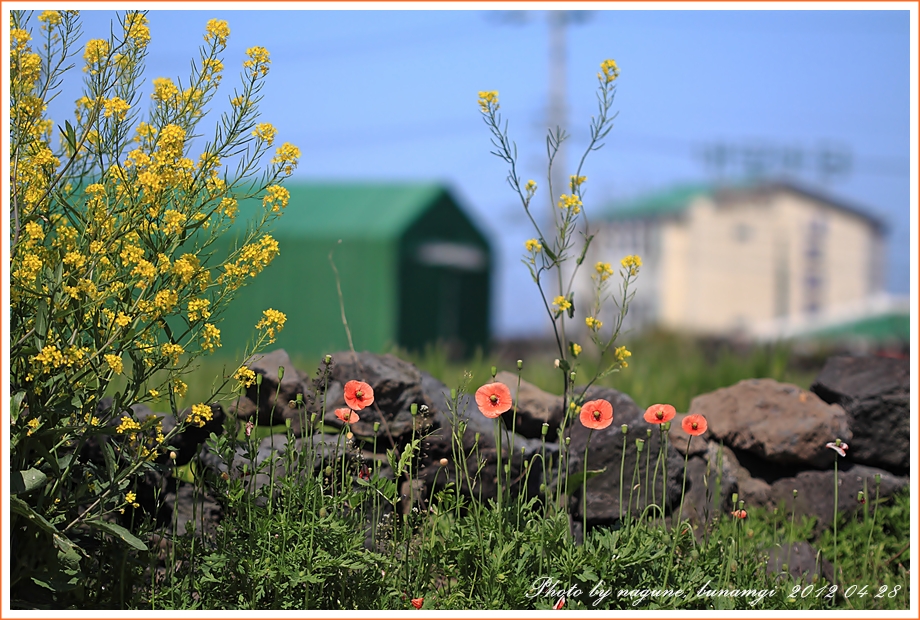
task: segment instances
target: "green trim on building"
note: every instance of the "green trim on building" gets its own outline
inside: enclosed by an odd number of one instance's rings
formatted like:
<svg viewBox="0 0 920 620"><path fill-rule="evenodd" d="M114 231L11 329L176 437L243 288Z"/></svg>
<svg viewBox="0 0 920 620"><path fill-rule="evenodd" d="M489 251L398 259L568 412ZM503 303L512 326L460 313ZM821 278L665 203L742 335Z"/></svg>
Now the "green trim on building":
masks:
<svg viewBox="0 0 920 620"><path fill-rule="evenodd" d="M803 336L819 339L861 338L881 342L897 340L906 342L910 342L910 315L902 313L890 313L818 330Z"/></svg>

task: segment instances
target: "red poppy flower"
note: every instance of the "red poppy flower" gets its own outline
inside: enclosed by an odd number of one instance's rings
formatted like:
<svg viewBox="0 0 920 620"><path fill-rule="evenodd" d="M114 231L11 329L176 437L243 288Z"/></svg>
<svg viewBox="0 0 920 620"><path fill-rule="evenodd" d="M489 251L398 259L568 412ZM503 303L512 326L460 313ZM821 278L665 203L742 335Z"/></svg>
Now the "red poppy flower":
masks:
<svg viewBox="0 0 920 620"><path fill-rule="evenodd" d="M707 431L708 424L704 416L697 414L691 414L684 417L682 421L682 427L685 432L693 436L698 436Z"/></svg>
<svg viewBox="0 0 920 620"><path fill-rule="evenodd" d="M673 406L665 404L656 404L649 407L644 414L644 420L649 423L656 424L661 424L669 421L675 417L676 411Z"/></svg>
<svg viewBox="0 0 920 620"><path fill-rule="evenodd" d="M563 608L565 604L565 599L566 598L562 597L556 603L553 607L554 610L558 610Z"/></svg>
<svg viewBox="0 0 920 620"><path fill-rule="evenodd" d="M366 407L371 405L374 401L374 391L368 383L361 381L351 380L344 385L344 396L346 403L352 410L359 411Z"/></svg>
<svg viewBox="0 0 920 620"><path fill-rule="evenodd" d="M747 513L745 510L741 509L742 510L736 510L732 512L732 515L739 519L746 519L747 515Z"/></svg>
<svg viewBox="0 0 920 620"><path fill-rule="evenodd" d="M475 395L476 402L481 412L488 418L497 418L512 407L512 398L509 388L504 384L499 382L495 382L484 385L478 389Z"/></svg>
<svg viewBox="0 0 920 620"><path fill-rule="evenodd" d="M598 430L605 428L611 425L613 421L613 406L606 400L600 399L587 402L581 407L580 420L583 425L588 428Z"/></svg>
<svg viewBox="0 0 920 620"><path fill-rule="evenodd" d="M419 598L411 599L411 604L417 609L421 609L423 605L424 601L424 597Z"/></svg>
<svg viewBox="0 0 920 620"><path fill-rule="evenodd" d="M340 408L335 410L335 414L338 418L344 422L351 424L358 422L360 418L357 413L348 408Z"/></svg>

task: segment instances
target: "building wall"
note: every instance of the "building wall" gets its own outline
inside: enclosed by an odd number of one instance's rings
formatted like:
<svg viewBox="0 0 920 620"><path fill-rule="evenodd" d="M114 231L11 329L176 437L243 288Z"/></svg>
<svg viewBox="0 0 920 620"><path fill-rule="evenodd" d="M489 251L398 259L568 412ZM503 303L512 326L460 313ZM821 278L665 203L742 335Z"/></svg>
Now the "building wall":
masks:
<svg viewBox="0 0 920 620"><path fill-rule="evenodd" d="M683 211L653 220L639 220L604 223L598 238L598 249L618 260L627 253L638 253L643 259L634 306L637 312L630 325L656 323L666 328L713 334L761 332L766 325L799 324L835 313L838 309L862 303L884 286L879 278L883 248L881 236L864 218L792 191L738 191L715 198L703 195L693 200ZM582 277L581 288L587 288L587 277Z"/></svg>

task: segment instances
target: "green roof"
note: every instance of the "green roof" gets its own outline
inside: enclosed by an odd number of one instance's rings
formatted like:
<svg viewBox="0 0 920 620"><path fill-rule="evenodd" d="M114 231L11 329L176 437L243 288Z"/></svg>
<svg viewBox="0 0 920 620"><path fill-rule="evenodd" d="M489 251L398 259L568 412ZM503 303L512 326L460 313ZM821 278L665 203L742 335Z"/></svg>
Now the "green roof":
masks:
<svg viewBox="0 0 920 620"><path fill-rule="evenodd" d="M292 182L285 184L291 195L285 214L274 228L274 235L295 235L300 237L335 238L393 239L401 234L434 202L446 194L445 186L435 183L319 183L300 184ZM251 200L248 205L241 205L241 210L261 207L259 202Z"/></svg>
<svg viewBox="0 0 920 620"><path fill-rule="evenodd" d="M889 313L823 329L807 334L808 336L820 339L832 339L853 337L870 339L876 341L886 341L893 340L910 341L910 315L902 313Z"/></svg>
<svg viewBox="0 0 920 620"><path fill-rule="evenodd" d="M615 203L603 211L603 218L610 220L660 217L678 213L688 207L691 202L698 197L712 195L714 186L698 184L673 187L663 191L644 196L640 198L620 203Z"/></svg>
<svg viewBox="0 0 920 620"><path fill-rule="evenodd" d="M726 183L706 184L690 184L675 186L665 190L652 193L639 198L622 202L614 202L601 211L601 218L608 220L647 219L676 215L686 209L695 199L703 196L716 198L736 192L771 192L782 191L791 192L829 205L837 209L864 219L871 226L881 232L885 229L884 221L876 214L789 180L768 181L753 179Z"/></svg>

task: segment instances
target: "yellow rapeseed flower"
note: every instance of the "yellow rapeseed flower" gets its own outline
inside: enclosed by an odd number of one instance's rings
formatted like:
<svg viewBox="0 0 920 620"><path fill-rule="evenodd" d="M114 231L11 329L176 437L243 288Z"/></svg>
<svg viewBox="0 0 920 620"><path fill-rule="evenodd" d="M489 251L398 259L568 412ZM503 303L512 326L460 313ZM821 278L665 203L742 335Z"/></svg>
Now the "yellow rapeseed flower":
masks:
<svg viewBox="0 0 920 620"><path fill-rule="evenodd" d="M212 408L204 404L196 404L191 406L191 411L187 418L187 422L202 427L213 418Z"/></svg>
<svg viewBox="0 0 920 620"><path fill-rule="evenodd" d="M593 317L586 317L585 322L588 328L592 330L592 331L596 331L602 327L603 322Z"/></svg>
<svg viewBox="0 0 920 620"><path fill-rule="evenodd" d="M133 433L139 431L141 428L140 424L132 418L128 416L123 416L119 425L116 429L116 433L120 434Z"/></svg>
<svg viewBox="0 0 920 620"><path fill-rule="evenodd" d="M84 69L84 71L90 70L93 71L91 67L99 63L106 58L109 52L109 42L104 39L92 39L87 42L85 47L84 58L88 65Z"/></svg>
<svg viewBox="0 0 920 620"><path fill-rule="evenodd" d="M121 374L123 370L123 364L122 359L120 356L113 354L107 354L103 356L106 363L112 371L116 374Z"/></svg>
<svg viewBox="0 0 920 620"><path fill-rule="evenodd" d="M62 17L59 11L47 10L41 13L38 18L41 22L45 23L49 27L56 26L61 23Z"/></svg>
<svg viewBox="0 0 920 620"><path fill-rule="evenodd" d="M628 367L628 363L625 360L633 354L624 346L620 346L615 349L614 354L615 358L619 363L622 368Z"/></svg>
<svg viewBox="0 0 920 620"><path fill-rule="evenodd" d="M211 352L216 348L221 346L220 337L220 330L212 324L206 323L201 333L202 340L201 345L202 349Z"/></svg>
<svg viewBox="0 0 920 620"><path fill-rule="evenodd" d="M267 187L266 188L266 193L263 199L263 207L268 208L270 207L272 212L278 213L281 208L286 207L289 201L290 194L286 188L278 185L272 185Z"/></svg>
<svg viewBox="0 0 920 620"><path fill-rule="evenodd" d="M286 321L286 315L279 311L270 308L263 311L263 318L254 326L258 330L265 329L270 343L274 342L276 333L281 331Z"/></svg>
<svg viewBox="0 0 920 620"><path fill-rule="evenodd" d="M610 83L618 77L620 72L616 63L615 60L609 59L602 62L601 65L602 73L597 74L599 79L603 80L604 84Z"/></svg>
<svg viewBox="0 0 920 620"><path fill-rule="evenodd" d="M622 267L627 270L629 276L636 276L642 264L641 258L637 255L628 255L621 260Z"/></svg>
<svg viewBox="0 0 920 620"><path fill-rule="evenodd" d="M572 341L571 346L571 351L573 355L573 357L578 357L582 351L582 347L578 344Z"/></svg>
<svg viewBox="0 0 920 620"><path fill-rule="evenodd" d="M230 30L227 21L216 19L212 19L207 22L206 28L205 41L209 42L213 39L219 46L226 46L226 41L230 34Z"/></svg>
<svg viewBox="0 0 920 620"><path fill-rule="evenodd" d="M577 215L581 211L582 201L576 194L562 194L557 205L560 209L572 210L573 214Z"/></svg>
<svg viewBox="0 0 920 620"><path fill-rule="evenodd" d="M270 146L273 142L277 132L271 123L259 123L253 131L252 135L260 140L265 141Z"/></svg>
<svg viewBox="0 0 920 620"><path fill-rule="evenodd" d="M609 262L596 262L595 269L601 281L607 280L613 273L612 267Z"/></svg>
<svg viewBox="0 0 920 620"><path fill-rule="evenodd" d="M585 176L570 175L570 188L573 193L585 182L587 177Z"/></svg>
<svg viewBox="0 0 920 620"><path fill-rule="evenodd" d="M498 91L479 91L478 96L478 102L483 113L489 113L490 109L494 111L499 108L498 97Z"/></svg>
<svg viewBox="0 0 920 620"><path fill-rule="evenodd" d="M559 295L554 298L553 305L556 309L556 314L561 314L562 312L571 308L571 303L565 296Z"/></svg>
<svg viewBox="0 0 920 620"><path fill-rule="evenodd" d="M542 249L542 244L536 239L530 239L525 242L525 247L527 251L535 253L539 253Z"/></svg>

